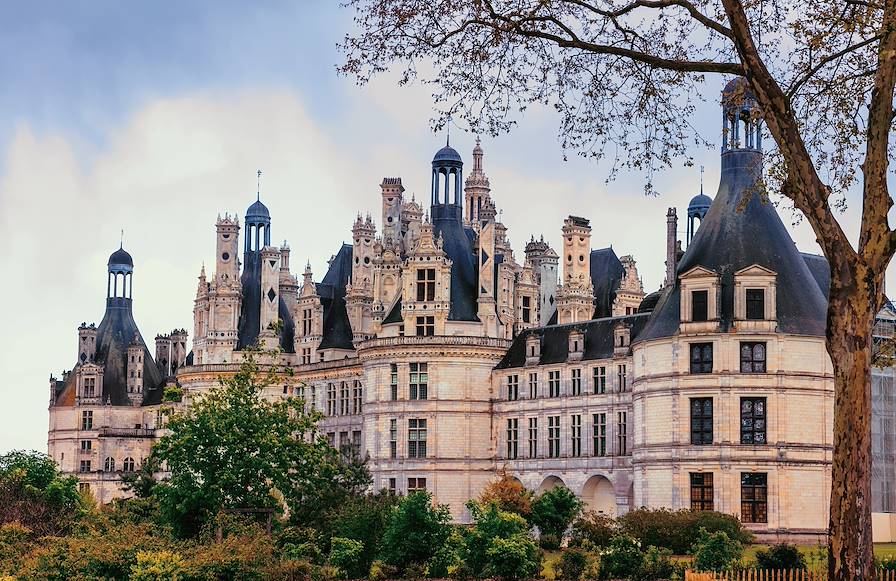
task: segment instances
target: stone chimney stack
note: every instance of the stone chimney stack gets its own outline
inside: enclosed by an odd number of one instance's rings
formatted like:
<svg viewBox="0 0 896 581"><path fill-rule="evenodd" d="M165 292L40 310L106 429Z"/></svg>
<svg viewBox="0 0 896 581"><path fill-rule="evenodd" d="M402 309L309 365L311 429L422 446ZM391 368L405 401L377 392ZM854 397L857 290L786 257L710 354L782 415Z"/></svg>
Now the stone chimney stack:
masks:
<svg viewBox="0 0 896 581"><path fill-rule="evenodd" d="M667 212L666 268L665 286L671 286L675 284L676 279L678 246L677 235L677 213L675 207L670 207Z"/></svg>

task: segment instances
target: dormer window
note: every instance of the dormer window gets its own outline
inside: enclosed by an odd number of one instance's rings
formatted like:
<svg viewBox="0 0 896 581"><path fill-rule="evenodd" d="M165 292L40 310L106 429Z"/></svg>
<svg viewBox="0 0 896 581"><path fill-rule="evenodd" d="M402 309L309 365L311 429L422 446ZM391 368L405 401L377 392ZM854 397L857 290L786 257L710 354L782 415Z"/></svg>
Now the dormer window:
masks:
<svg viewBox="0 0 896 581"><path fill-rule="evenodd" d="M525 346L526 350L526 365L538 365L540 358L540 339L538 335L532 334L527 337Z"/></svg>
<svg viewBox="0 0 896 581"><path fill-rule="evenodd" d="M692 307L692 312L691 321L696 322L704 322L708 320L708 291L705 290L691 291Z"/></svg>
<svg viewBox="0 0 896 581"><path fill-rule="evenodd" d="M436 270L433 268L425 268L417 270L417 276L416 289L417 301L435 301L435 290Z"/></svg>
<svg viewBox="0 0 896 581"><path fill-rule="evenodd" d="M578 330L573 330L569 332L568 341L568 360L577 361L582 359L584 352L584 334Z"/></svg>
<svg viewBox="0 0 896 581"><path fill-rule="evenodd" d="M765 289L746 289L745 293L746 303L746 320L761 320L765 319Z"/></svg>

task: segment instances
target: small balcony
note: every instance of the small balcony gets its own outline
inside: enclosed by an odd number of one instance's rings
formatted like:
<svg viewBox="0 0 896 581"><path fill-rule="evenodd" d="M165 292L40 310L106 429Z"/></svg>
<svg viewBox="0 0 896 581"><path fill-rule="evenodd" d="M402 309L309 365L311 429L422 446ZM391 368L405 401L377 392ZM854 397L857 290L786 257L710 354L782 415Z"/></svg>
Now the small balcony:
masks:
<svg viewBox="0 0 896 581"><path fill-rule="evenodd" d="M137 438L154 438L156 433L155 428L122 428L104 427L99 429L98 433L98 437Z"/></svg>

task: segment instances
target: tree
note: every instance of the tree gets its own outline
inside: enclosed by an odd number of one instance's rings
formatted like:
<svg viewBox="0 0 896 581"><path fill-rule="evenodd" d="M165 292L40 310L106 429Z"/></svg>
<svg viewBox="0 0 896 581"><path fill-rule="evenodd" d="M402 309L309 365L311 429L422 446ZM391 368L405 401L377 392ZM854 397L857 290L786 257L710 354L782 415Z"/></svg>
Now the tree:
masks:
<svg viewBox="0 0 896 581"><path fill-rule="evenodd" d="M490 552L495 548L497 539L508 541L520 536L525 537L532 545L533 549L537 552L537 548L529 536L529 526L525 519L518 514L504 510L494 503L480 504L471 500L467 505L475 525L466 533L463 555L464 562L470 569L474 576L484 577L490 566L494 564L494 558ZM501 567L505 572L507 563L503 563Z"/></svg>
<svg viewBox="0 0 896 581"><path fill-rule="evenodd" d="M369 483L369 475L361 463L347 463L316 428L321 416L317 411L305 412L303 401L295 398L270 400L263 395L264 388L278 380L277 370L261 371L252 351L248 353L235 376L220 380L220 386L194 401L189 408L172 416L167 424L168 432L153 448L153 460L165 463L171 475L168 482L156 488L162 506L181 535L193 535L208 518L223 509L288 509L292 517L306 521L322 517L335 503Z"/></svg>
<svg viewBox="0 0 896 581"><path fill-rule="evenodd" d="M13 451L0 456L0 496L3 500L0 510L0 524L18 523L37 535L63 535L84 510L83 500L78 491L76 477L63 476L55 462L45 454L34 451Z"/></svg>
<svg viewBox="0 0 896 581"><path fill-rule="evenodd" d="M451 518L447 505L433 505L430 493L425 491L417 491L408 495L392 511L383 536L380 549L380 558L387 564L398 568L401 573L410 565L424 566L446 542L451 530L449 525Z"/></svg>
<svg viewBox="0 0 896 581"><path fill-rule="evenodd" d="M424 0L345 0L355 11L356 31L341 44L347 59L338 70L362 83L393 66L401 71L400 84L417 80L434 85L439 128L451 114L463 118L472 129L498 133L512 128L516 115L534 103L554 107L561 116L561 145L589 158L617 152L614 166L646 171L648 192L653 171L681 159L690 164L689 147L709 143L689 122L707 75L744 76L776 147L767 154L766 191L779 191L810 224L831 268L826 346L832 360L836 387L829 546L831 579L866 579L873 575L870 504L871 486L870 377L873 318L883 303L883 276L896 248L896 234L886 218L893 203L886 178L893 150L890 139L896 71L896 0L495 0L456 2ZM853 246L836 218L848 188L861 186L863 210L857 246Z"/></svg>
<svg viewBox="0 0 896 581"><path fill-rule="evenodd" d="M532 509L532 500L533 494L529 489L525 488L519 480L508 474L504 469L498 473L499 479L489 483L480 494L479 499L481 504L495 503L502 510L518 514L527 520L530 516Z"/></svg>
<svg viewBox="0 0 896 581"><path fill-rule="evenodd" d="M540 494L532 504L532 521L539 529L542 536L549 535L554 536L561 541L564 534L569 526L582 510L582 501L577 498L574 493L564 486L557 486Z"/></svg>
<svg viewBox="0 0 896 581"><path fill-rule="evenodd" d="M363 550L361 556L361 569L366 573L370 568L374 559L387 522L392 510L399 502L401 498L392 493L382 491L377 493L360 496L352 497L340 505L327 520L331 523L331 529L334 537L342 537L359 541L363 543Z"/></svg>

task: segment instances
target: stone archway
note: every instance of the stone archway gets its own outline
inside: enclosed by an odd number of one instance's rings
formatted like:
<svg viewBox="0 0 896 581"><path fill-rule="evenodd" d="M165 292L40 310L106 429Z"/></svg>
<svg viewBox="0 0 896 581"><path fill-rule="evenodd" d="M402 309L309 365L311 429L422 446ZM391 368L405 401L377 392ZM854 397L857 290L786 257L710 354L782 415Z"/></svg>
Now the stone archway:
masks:
<svg viewBox="0 0 896 581"><path fill-rule="evenodd" d="M538 493L543 493L547 491L551 490L559 486L566 486L563 480L556 476L551 475L551 476L546 477L539 487L538 489Z"/></svg>
<svg viewBox="0 0 896 581"><path fill-rule="evenodd" d="M604 476L596 475L589 478L584 485L581 496L586 505L587 509L607 516L614 517L617 515L617 505L615 491L611 482Z"/></svg>

